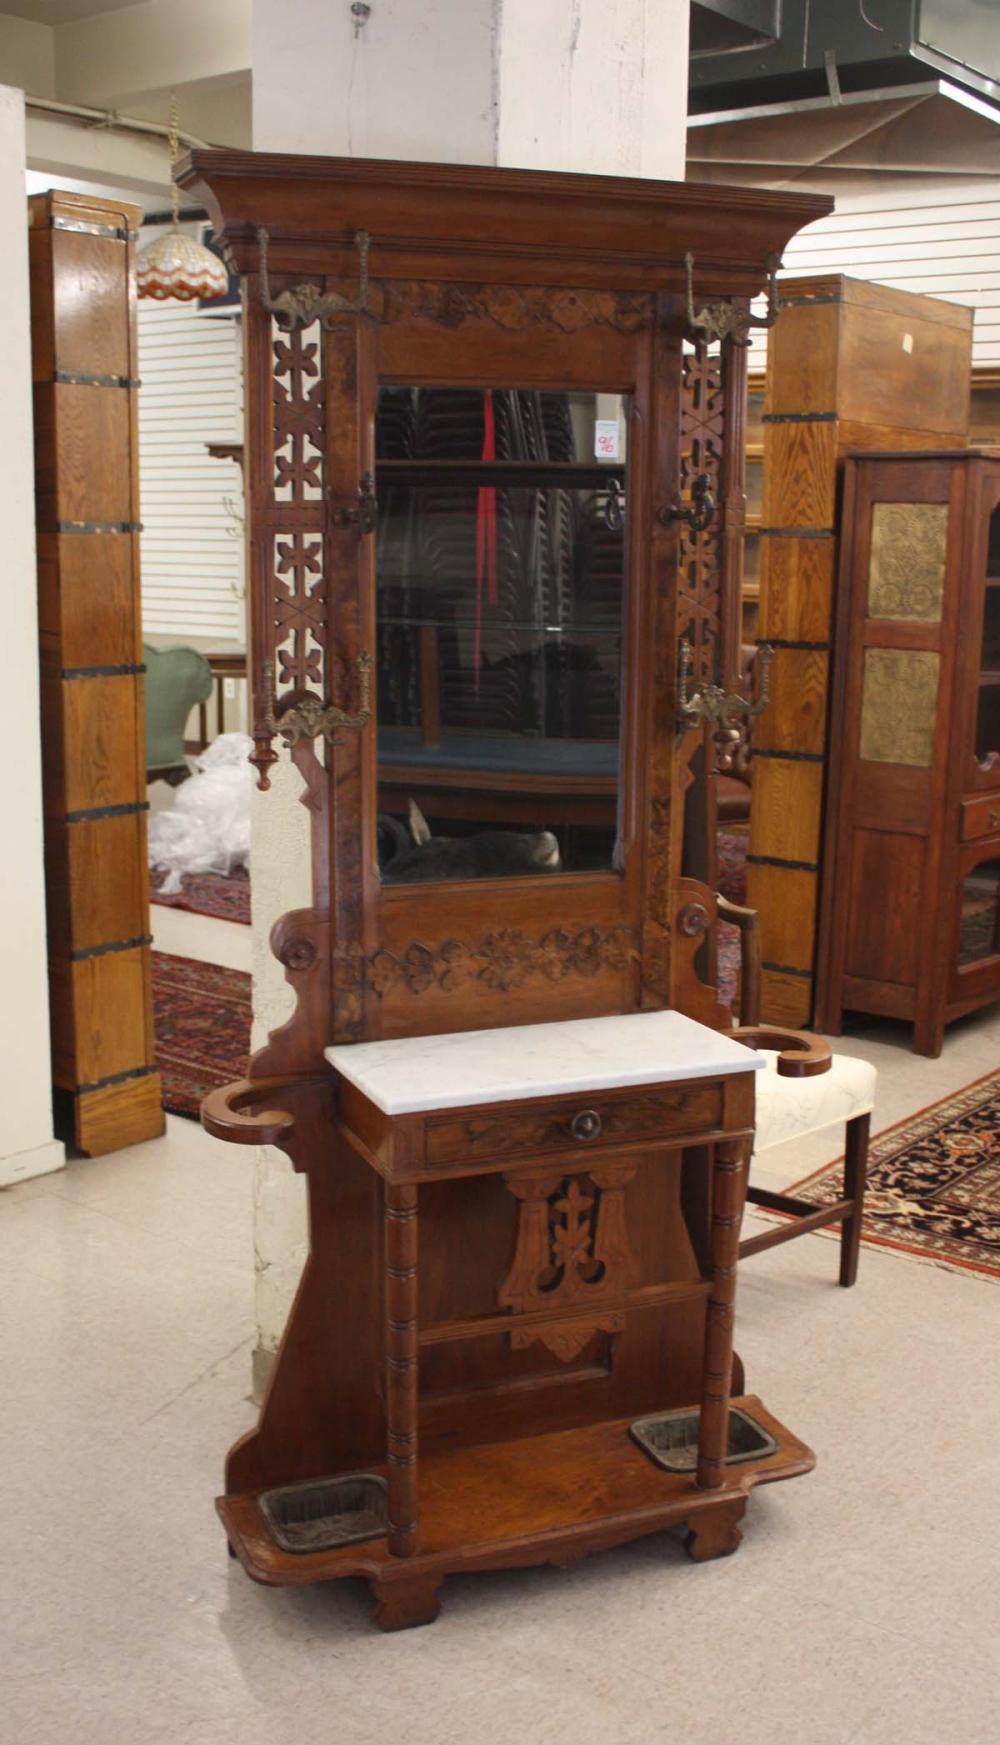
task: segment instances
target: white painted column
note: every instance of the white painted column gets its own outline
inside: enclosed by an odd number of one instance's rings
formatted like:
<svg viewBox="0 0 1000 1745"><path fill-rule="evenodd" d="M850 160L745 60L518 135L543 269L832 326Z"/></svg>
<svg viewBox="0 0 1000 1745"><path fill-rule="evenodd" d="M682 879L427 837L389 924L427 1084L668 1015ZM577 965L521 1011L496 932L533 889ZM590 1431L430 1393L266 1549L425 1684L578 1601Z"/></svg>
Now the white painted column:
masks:
<svg viewBox="0 0 1000 1745"><path fill-rule="evenodd" d="M9 742L2 785L3 849L0 859L0 961L3 965L3 997L0 1003L0 1187L61 1168L65 1162L64 1147L53 1138L43 860L34 491L24 112L23 92L0 85L0 235L5 237L3 319L0 323L0 446L5 460L0 472L0 611L8 656L5 667L5 706Z"/></svg>
<svg viewBox="0 0 1000 1745"><path fill-rule="evenodd" d="M255 150L490 164L680 179L684 176L689 0L420 0L372 0L368 20L358 23L347 0L254 0L253 101ZM287 761L276 770L271 793L256 796L252 832L255 1034L258 1042L289 1015L292 1000L281 969L270 956L266 939L277 916L306 902L308 887L306 812L298 803L299 780ZM259 1157L256 1186L257 1305L259 1333L255 1378L261 1384L281 1335L306 1253L304 1184L280 1153L266 1147Z"/></svg>

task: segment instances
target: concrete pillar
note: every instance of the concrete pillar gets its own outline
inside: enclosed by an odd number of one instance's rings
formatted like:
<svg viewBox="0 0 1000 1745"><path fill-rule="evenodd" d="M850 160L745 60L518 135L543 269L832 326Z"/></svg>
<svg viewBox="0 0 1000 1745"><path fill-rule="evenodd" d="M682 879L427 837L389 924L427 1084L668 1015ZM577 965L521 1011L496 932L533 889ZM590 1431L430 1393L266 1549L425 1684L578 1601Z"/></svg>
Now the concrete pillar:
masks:
<svg viewBox="0 0 1000 1745"><path fill-rule="evenodd" d="M43 866L38 653L29 297L23 92L0 85L0 235L5 236L3 320L0 324L0 446L5 460L0 472L0 608L8 657L5 667L5 702L9 741L3 777L3 852L0 856L0 960L4 967L4 996L0 1004L0 1187L61 1168L65 1161L64 1147L53 1138Z"/></svg>
<svg viewBox="0 0 1000 1745"><path fill-rule="evenodd" d="M253 101L255 150L473 163L684 179L689 0L421 0L372 0L368 19L359 21L347 0L254 0ZM289 1015L291 1002L281 969L267 953L267 936L276 916L303 903L307 889L305 810L298 803L298 779L287 762L277 770L272 792L256 797L251 864L255 942L255 1027L259 1039ZM304 1185L279 1153L264 1149L258 1164L256 1191L259 1343L255 1371L260 1384L280 1337L306 1252Z"/></svg>

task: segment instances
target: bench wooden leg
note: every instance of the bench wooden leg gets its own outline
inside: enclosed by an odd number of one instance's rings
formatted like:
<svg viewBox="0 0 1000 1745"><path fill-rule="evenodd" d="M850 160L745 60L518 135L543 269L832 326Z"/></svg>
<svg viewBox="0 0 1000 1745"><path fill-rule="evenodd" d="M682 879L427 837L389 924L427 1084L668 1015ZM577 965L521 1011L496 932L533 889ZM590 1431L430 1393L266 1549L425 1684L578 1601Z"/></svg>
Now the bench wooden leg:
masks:
<svg viewBox="0 0 1000 1745"><path fill-rule="evenodd" d="M842 1227L839 1284L846 1288L855 1284L857 1276L867 1174L870 1121L870 1114L865 1114L847 1122L843 1199L853 1201L853 1211L843 1219Z"/></svg>

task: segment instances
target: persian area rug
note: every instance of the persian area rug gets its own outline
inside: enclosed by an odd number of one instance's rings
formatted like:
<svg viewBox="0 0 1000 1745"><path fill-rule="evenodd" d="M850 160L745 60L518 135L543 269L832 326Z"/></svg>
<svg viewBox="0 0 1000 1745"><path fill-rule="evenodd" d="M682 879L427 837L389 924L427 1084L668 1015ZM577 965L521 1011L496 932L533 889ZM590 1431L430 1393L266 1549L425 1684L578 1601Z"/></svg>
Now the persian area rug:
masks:
<svg viewBox="0 0 1000 1745"><path fill-rule="evenodd" d="M183 875L181 892L165 895L160 888L167 875L163 870L150 870L150 902L175 907L220 919L250 925L251 916L249 876L245 868L235 868L227 875L208 873Z"/></svg>
<svg viewBox="0 0 1000 1745"><path fill-rule="evenodd" d="M746 903L747 883L747 857L749 837L747 832L718 830L716 838L717 858L717 878L719 892L733 902L742 905Z"/></svg>
<svg viewBox="0 0 1000 1745"><path fill-rule="evenodd" d="M948 1267L1000 1279L1000 1071L995 1071L879 1135L871 1143L863 1232L863 1241L928 1259ZM840 1198L842 1175L840 1162L826 1166L798 1183L790 1191L820 1205Z"/></svg>
<svg viewBox="0 0 1000 1745"><path fill-rule="evenodd" d="M718 891L734 903L745 904L747 883L746 860L748 841L748 833L719 830L716 835ZM731 1003L736 1000L739 981L741 947L739 930L728 923L720 921L718 928L718 970L720 995Z"/></svg>
<svg viewBox="0 0 1000 1745"><path fill-rule="evenodd" d="M198 1119L200 1103L207 1091L245 1075L249 1056L251 1024L251 976L245 972L153 951L152 974L156 1060L162 1078L163 1108L173 1113Z"/></svg>

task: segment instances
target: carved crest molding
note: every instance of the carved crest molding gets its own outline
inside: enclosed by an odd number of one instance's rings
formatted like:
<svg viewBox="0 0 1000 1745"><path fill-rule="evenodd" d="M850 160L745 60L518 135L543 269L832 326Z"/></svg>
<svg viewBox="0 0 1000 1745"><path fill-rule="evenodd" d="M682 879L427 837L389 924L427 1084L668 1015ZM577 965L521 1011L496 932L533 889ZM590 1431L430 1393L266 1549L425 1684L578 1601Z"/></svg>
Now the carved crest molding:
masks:
<svg viewBox="0 0 1000 1745"><path fill-rule="evenodd" d="M499 929L472 943L449 939L434 948L414 941L400 955L381 949L368 960L368 984L379 997L402 988L417 996L435 985L449 994L476 982L494 992L510 992L537 975L555 983L568 975L594 976L605 970L623 970L639 956L639 932L623 926L604 933L594 926L574 933L557 928L536 939L518 929Z"/></svg>
<svg viewBox="0 0 1000 1745"><path fill-rule="evenodd" d="M540 326L570 334L590 325L605 326L623 333L633 333L651 325L653 317L653 298L643 293L590 292L579 290L388 281L383 283L380 319L386 322L420 319L447 327L458 327L471 320L487 320L504 329L514 331Z"/></svg>

